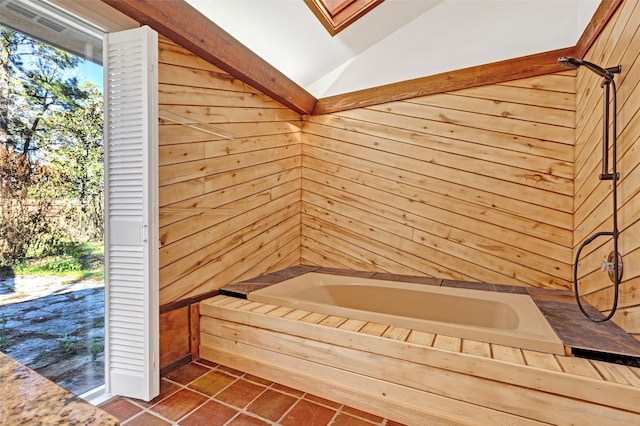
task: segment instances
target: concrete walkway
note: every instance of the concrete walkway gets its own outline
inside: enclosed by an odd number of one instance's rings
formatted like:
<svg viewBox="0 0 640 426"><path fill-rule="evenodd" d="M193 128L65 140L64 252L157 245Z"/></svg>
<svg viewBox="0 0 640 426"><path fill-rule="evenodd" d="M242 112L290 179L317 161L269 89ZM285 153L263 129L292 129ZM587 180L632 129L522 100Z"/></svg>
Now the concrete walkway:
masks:
<svg viewBox="0 0 640 426"><path fill-rule="evenodd" d="M0 280L0 350L14 359L76 394L81 394L104 383L104 282L95 280L88 280L69 282L59 277L34 277L24 276Z"/></svg>

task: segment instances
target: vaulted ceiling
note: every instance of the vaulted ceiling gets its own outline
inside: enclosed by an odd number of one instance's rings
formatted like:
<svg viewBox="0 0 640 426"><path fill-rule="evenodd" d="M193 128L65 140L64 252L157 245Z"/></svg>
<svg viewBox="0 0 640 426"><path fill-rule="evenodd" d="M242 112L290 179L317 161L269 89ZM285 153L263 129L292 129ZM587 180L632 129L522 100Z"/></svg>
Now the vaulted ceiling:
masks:
<svg viewBox="0 0 640 426"><path fill-rule="evenodd" d="M104 33L145 24L235 76L302 114L321 113L364 106L377 103L559 71L556 61L558 56L579 56L585 52L598 29L620 4L620 0L366 0L327 0L332 8L364 2L375 6L339 32L328 31L308 4L322 0L82 0L0 0L0 5L14 3L55 4L91 23Z"/></svg>
<svg viewBox="0 0 640 426"><path fill-rule="evenodd" d="M385 0L335 36L326 30L303 0L185 0L191 5L246 46L316 97L324 97L473 66L574 46L601 2L594 0Z"/></svg>

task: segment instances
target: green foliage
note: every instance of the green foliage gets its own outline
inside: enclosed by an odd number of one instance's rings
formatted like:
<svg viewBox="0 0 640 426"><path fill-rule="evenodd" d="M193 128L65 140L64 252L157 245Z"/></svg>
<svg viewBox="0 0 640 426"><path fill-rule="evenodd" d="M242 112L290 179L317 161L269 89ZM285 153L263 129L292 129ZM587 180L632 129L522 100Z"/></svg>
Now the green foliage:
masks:
<svg viewBox="0 0 640 426"><path fill-rule="evenodd" d="M13 149L7 149L0 144L0 266L11 268L26 258L29 249L52 230L52 222L50 216L51 200L30 195L30 190L48 179L48 170L26 156L18 153Z"/></svg>
<svg viewBox="0 0 640 426"><path fill-rule="evenodd" d="M73 279L83 279L87 278L104 279L104 248L102 242L86 242L84 243L62 243L56 247L46 247L47 251L36 252L32 253L33 260L27 260L15 266L15 273L21 275L50 275L67 276Z"/></svg>
<svg viewBox="0 0 640 426"><path fill-rule="evenodd" d="M104 184L102 130L103 103L101 93L93 83L80 84L70 72L80 64L80 59L66 52L30 38L0 25L0 267L11 268L17 265L24 266L27 254L38 252L45 255L59 247L61 241L103 240L103 202ZM57 273L87 269L72 255L58 254L58 258L48 259L43 269Z"/></svg>
<svg viewBox="0 0 640 426"><path fill-rule="evenodd" d="M104 352L104 341L92 338L87 341L87 348L92 357L93 360L96 360L98 356Z"/></svg>
<svg viewBox="0 0 640 426"><path fill-rule="evenodd" d="M0 51L7 52L0 56L0 68L9 75L6 82L0 80L0 84L9 85L8 108L6 129L8 136L6 141L2 141L6 146L15 148L17 152L31 156L48 143L51 116L61 111L67 111L78 108L87 95L79 86L77 78L69 77L68 71L79 65L80 59L64 51L4 27L0 27Z"/></svg>
<svg viewBox="0 0 640 426"><path fill-rule="evenodd" d="M4 315L0 320L0 350L4 349L9 346L13 343L13 339L10 337L8 331L7 333L6 325L8 320Z"/></svg>
<svg viewBox="0 0 640 426"><path fill-rule="evenodd" d="M103 168L104 154L102 132L103 102L101 94L95 85L87 84L82 86L89 97L77 108L57 114L53 122L55 131L51 134L52 142L48 149L51 167L55 168L61 180L57 186L68 198L76 199L80 202L67 212L67 218L72 219L74 229L83 231L84 235L91 239L101 240L104 234L103 223L104 207L103 203L104 185L104 172Z"/></svg>
<svg viewBox="0 0 640 426"><path fill-rule="evenodd" d="M61 256L57 256L47 260L44 264L41 265L41 270L44 271L50 272L53 274L58 274L81 270L82 266L77 259L71 256L67 255L63 255Z"/></svg>
<svg viewBox="0 0 640 426"><path fill-rule="evenodd" d="M96 360L98 356L104 352L104 343L103 339L90 338L83 342L78 337L65 333L64 335L58 338L58 343L64 352L71 355L76 355L85 351L91 355L93 360Z"/></svg>
<svg viewBox="0 0 640 426"><path fill-rule="evenodd" d="M65 353L70 354L76 354L80 351L80 346L79 339L76 337L66 333L57 340Z"/></svg>

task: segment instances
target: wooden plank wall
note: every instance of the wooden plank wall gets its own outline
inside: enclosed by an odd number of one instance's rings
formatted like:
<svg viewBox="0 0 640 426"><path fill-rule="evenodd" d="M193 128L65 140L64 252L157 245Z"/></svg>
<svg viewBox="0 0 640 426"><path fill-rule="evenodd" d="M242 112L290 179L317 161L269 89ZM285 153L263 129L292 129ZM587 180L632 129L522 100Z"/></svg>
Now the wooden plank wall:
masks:
<svg viewBox="0 0 640 426"><path fill-rule="evenodd" d="M622 73L614 78L617 85L618 129L618 169L621 175L619 183L618 215L620 235L620 251L623 256L623 281L620 288L619 310L612 320L640 340L640 294L636 291L640 283L640 143L640 89L637 84L640 80L640 4L635 1L624 1L584 59L605 66L622 65ZM603 92L600 85L602 79L585 69L580 69L577 78L575 213L575 233L574 244L576 248L590 235L598 231L611 231L613 226L611 182L600 181L598 177L601 172L602 146ZM586 299L602 311L608 312L613 302L613 286L606 273L600 271L600 264L614 248L610 238L601 238L586 247L579 262L580 292L586 295Z"/></svg>
<svg viewBox="0 0 640 426"><path fill-rule="evenodd" d="M568 288L571 274L572 253L575 98L575 71L561 73L445 93L330 114L308 117L303 127L302 234L302 263L318 265L501 283L556 288Z"/></svg>
<svg viewBox="0 0 640 426"><path fill-rule="evenodd" d="M160 306L210 292L225 284L298 264L300 253L301 119L299 115L166 39L161 37L159 51L159 101L160 115L168 111L192 122L209 124L233 135L233 141L161 118L159 131L160 231Z"/></svg>

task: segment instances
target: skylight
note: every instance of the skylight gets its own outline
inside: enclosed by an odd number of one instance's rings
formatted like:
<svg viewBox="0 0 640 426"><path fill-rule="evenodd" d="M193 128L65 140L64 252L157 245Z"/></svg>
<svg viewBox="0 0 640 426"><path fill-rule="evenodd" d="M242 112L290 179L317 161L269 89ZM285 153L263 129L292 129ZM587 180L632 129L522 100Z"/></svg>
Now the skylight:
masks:
<svg viewBox="0 0 640 426"><path fill-rule="evenodd" d="M385 0L304 0L305 3L312 11L331 35L334 36L384 1Z"/></svg>

